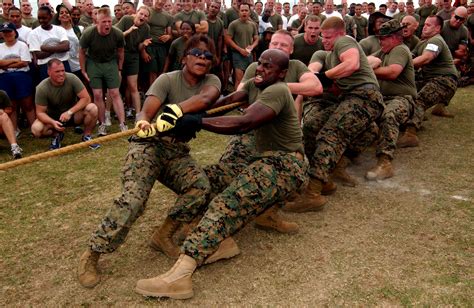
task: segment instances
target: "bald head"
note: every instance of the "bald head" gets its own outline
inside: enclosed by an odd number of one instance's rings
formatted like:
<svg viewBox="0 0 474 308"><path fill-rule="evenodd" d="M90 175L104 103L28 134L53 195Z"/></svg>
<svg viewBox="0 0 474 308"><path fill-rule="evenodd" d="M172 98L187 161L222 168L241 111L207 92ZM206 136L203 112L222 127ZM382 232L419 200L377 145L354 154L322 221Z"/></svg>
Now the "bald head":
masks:
<svg viewBox="0 0 474 308"><path fill-rule="evenodd" d="M468 14L467 9L463 6L461 6L456 8L449 21L450 27L453 28L458 29L463 25L466 20L468 16Z"/></svg>
<svg viewBox="0 0 474 308"><path fill-rule="evenodd" d="M278 49L268 49L261 54L261 57L269 61L267 62L277 65L280 70L284 70L288 69L289 61L289 56L284 52Z"/></svg>
<svg viewBox="0 0 474 308"><path fill-rule="evenodd" d="M461 17L467 18L468 14L466 7L462 6L460 6L455 9L454 14Z"/></svg>
<svg viewBox="0 0 474 308"><path fill-rule="evenodd" d="M417 29L419 24L415 18L413 16L407 15L402 19L401 24L406 27L402 30L402 33L403 37L407 39L412 37Z"/></svg>

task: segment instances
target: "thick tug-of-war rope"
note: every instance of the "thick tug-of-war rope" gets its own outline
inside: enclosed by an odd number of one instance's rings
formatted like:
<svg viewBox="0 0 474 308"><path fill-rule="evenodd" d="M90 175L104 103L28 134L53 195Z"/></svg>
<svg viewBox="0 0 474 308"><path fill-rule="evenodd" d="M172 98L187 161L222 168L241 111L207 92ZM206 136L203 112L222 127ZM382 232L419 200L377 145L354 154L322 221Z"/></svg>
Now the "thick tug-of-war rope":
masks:
<svg viewBox="0 0 474 308"><path fill-rule="evenodd" d="M2 171L38 161L47 159L53 157L59 156L81 149L86 148L93 144L99 144L130 136L137 133L140 129L138 128L134 128L125 131L112 134L105 136L99 137L92 140L70 145L62 148L46 152L40 153L12 161L0 164L0 171ZM219 113L225 111L231 110L240 106L247 102L237 102L231 104L211 109L205 112L209 115Z"/></svg>

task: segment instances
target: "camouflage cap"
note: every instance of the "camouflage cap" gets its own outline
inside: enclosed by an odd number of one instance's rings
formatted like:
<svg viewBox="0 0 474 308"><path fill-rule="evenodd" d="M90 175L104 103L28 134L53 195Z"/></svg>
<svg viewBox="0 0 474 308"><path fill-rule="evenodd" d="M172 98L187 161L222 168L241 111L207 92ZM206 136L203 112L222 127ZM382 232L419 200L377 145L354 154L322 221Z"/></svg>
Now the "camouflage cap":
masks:
<svg viewBox="0 0 474 308"><path fill-rule="evenodd" d="M387 36L396 33L406 27L407 26L402 26L398 20L394 19L391 20L386 22L381 25L378 36Z"/></svg>

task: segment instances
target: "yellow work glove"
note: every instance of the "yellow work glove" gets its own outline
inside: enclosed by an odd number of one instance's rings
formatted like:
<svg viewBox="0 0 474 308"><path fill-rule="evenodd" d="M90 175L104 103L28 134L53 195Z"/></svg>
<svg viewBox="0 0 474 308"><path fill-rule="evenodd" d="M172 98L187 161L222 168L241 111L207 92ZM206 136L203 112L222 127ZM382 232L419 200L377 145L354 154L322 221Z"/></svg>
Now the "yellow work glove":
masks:
<svg viewBox="0 0 474 308"><path fill-rule="evenodd" d="M164 109L163 108L163 113L158 116L156 124L158 132L163 132L167 131L171 129L176 125L176 121L183 116L183 113L180 107L176 104L172 104L170 105L166 105Z"/></svg>
<svg viewBox="0 0 474 308"><path fill-rule="evenodd" d="M151 124L147 121L145 120L139 120L141 121L137 121L135 125L136 129L138 127L140 128L140 132L139 130L136 135L140 138L147 138L152 137L156 135L156 131L153 125L149 125ZM143 130L139 127L143 124L148 125L151 127L147 129L145 130Z"/></svg>

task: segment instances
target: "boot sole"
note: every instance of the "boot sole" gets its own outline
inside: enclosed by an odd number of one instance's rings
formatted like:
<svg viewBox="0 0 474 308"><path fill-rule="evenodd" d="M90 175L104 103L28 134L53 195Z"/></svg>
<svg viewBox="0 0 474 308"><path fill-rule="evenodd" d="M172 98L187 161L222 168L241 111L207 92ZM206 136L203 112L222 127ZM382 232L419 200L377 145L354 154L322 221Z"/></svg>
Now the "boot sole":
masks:
<svg viewBox="0 0 474 308"><path fill-rule="evenodd" d="M182 293L170 293L152 292L135 287L135 291L138 293L144 296L151 297L165 297L175 299L188 299L194 296L194 292L193 291Z"/></svg>
<svg viewBox="0 0 474 308"><path fill-rule="evenodd" d="M286 231L270 226L262 225L255 222L254 224L255 228L267 231L271 231L280 233L285 234L295 234L299 232L299 228L297 228L294 230L290 231Z"/></svg>

